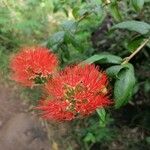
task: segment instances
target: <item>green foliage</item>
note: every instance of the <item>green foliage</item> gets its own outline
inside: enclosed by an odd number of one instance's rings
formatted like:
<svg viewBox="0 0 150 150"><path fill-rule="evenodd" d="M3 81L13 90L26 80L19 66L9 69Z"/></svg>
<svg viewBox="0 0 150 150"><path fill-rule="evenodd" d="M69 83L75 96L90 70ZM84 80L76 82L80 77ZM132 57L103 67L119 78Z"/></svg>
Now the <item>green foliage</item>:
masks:
<svg viewBox="0 0 150 150"><path fill-rule="evenodd" d="M93 63L101 64L105 63L116 64L120 64L122 62L122 58L118 56L107 53L100 53L102 54L97 54L90 57L83 62L84 63L92 64Z"/></svg>
<svg viewBox="0 0 150 150"><path fill-rule="evenodd" d="M58 31L60 32L55 32L57 33L53 34L53 36L51 36L48 40L47 46L52 48L53 51L54 49L54 51L58 49L58 48L64 41L65 36L65 32L63 31Z"/></svg>
<svg viewBox="0 0 150 150"><path fill-rule="evenodd" d="M131 0L132 5L135 10L138 11L139 11L143 8L144 4L144 0Z"/></svg>
<svg viewBox="0 0 150 150"><path fill-rule="evenodd" d="M107 116L106 112L104 108L99 108L101 109L97 109L97 113L100 119L100 125L101 127L105 127L107 123Z"/></svg>
<svg viewBox="0 0 150 150"><path fill-rule="evenodd" d="M9 73L8 69L9 71L8 65L9 67L9 60L8 53L6 53L5 54L4 49L0 48L0 72L6 79L8 76L8 71Z"/></svg>
<svg viewBox="0 0 150 150"><path fill-rule="evenodd" d="M150 25L149 24L144 22L131 20L132 21L125 21L115 25L111 28L112 30L117 29L126 29L130 31L133 31L137 32L141 34L145 34L149 33L150 29Z"/></svg>
<svg viewBox="0 0 150 150"><path fill-rule="evenodd" d="M130 64L126 64L124 68L123 70L123 68L119 71L117 75L119 77L116 80L114 87L114 94L115 104L115 108L119 108L124 105L128 103L128 102L131 98L132 97L135 84L136 79L135 78L134 73L134 69L132 65Z"/></svg>
<svg viewBox="0 0 150 150"><path fill-rule="evenodd" d="M43 39L43 35L46 35L49 30L51 31L55 28L50 28L49 25L50 23L48 19L49 15L52 14L53 7L52 5L52 1L48 0L41 1L37 0L38 1L32 0L22 1L18 0L17 4L15 1L4 0L1 2L0 11L0 32L1 36L0 37L0 41L2 38L3 42L7 42L5 45L9 44L14 46L14 48L21 44L31 44L37 43Z"/></svg>
<svg viewBox="0 0 150 150"><path fill-rule="evenodd" d="M114 0L109 6L109 10L111 14L114 18L116 21L122 21L122 15L119 8L117 1L118 0Z"/></svg>
<svg viewBox="0 0 150 150"><path fill-rule="evenodd" d="M124 105L128 103L129 100L131 100L131 97L133 94L135 83L136 81L134 73L134 69L132 65L130 64L126 64L124 65L118 65L110 67L106 70L107 74L111 77L117 79L115 80L114 89L114 94L115 104L115 108L119 108Z"/></svg>
<svg viewBox="0 0 150 150"><path fill-rule="evenodd" d="M113 122L113 119L108 115L110 114L106 114L106 111L102 108L97 110L99 118L99 120L93 119L94 118L89 118L89 121L88 119L87 123L89 126L89 127L82 129L83 133L82 137L84 142L85 142L85 147L86 149L90 149L90 147L92 147L95 143L99 142L99 143L103 142L101 143L106 143L111 141L116 138L116 131L111 128L110 127Z"/></svg>
<svg viewBox="0 0 150 150"><path fill-rule="evenodd" d="M144 36L135 36L137 37L133 37L133 39L130 39L127 44L127 48L129 52L134 52L141 44L145 38Z"/></svg>
<svg viewBox="0 0 150 150"><path fill-rule="evenodd" d="M114 65L116 66L112 66L108 68L107 67L106 73L110 76L108 77L114 78L118 78L118 74L121 70L122 69L126 67L122 65Z"/></svg>
<svg viewBox="0 0 150 150"><path fill-rule="evenodd" d="M96 0L91 2L87 2L77 1L78 5L73 5L76 3L73 1L65 1L61 2L63 10L65 10L66 15L69 17L69 15L72 11L72 15L71 19L62 22L60 26L60 30L56 33L55 34L50 36L47 42L47 47L52 49L57 53L59 54L61 64L64 64L61 66L64 66L70 63L75 63L84 59L93 52L92 44L89 39L90 39L91 34L92 30L98 26L98 19L102 20L103 18L103 12L101 12L101 9L100 2ZM58 1L53 5L57 7L53 9L59 11L57 3L60 4ZM89 28L86 27L89 26ZM85 44L80 44L83 43Z"/></svg>

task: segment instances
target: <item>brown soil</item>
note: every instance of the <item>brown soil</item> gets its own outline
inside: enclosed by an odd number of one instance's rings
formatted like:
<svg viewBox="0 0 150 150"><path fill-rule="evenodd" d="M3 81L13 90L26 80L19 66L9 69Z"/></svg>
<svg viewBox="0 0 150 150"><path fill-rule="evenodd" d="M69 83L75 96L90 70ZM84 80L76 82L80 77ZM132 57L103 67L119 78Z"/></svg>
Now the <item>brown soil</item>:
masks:
<svg viewBox="0 0 150 150"><path fill-rule="evenodd" d="M1 81L0 84L0 133L0 150L49 150L51 145L50 144L48 140L47 135L44 128L41 124L39 120L35 115L28 111L28 105L20 99L19 94L18 95L16 91L17 91L15 86L11 85L4 85Z"/></svg>

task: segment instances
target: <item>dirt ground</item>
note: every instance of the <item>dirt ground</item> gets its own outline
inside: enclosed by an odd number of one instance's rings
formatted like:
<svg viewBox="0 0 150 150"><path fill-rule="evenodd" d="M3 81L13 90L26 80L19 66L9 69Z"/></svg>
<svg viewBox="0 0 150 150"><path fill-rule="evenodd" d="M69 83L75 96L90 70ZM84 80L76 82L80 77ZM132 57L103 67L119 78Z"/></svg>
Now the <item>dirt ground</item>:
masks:
<svg viewBox="0 0 150 150"><path fill-rule="evenodd" d="M49 150L51 146L49 140L48 140L45 128L42 126L37 116L28 111L29 106L22 100L20 98L18 94L17 93L16 87L12 85L7 85L2 82L0 82L0 131L0 150Z"/></svg>

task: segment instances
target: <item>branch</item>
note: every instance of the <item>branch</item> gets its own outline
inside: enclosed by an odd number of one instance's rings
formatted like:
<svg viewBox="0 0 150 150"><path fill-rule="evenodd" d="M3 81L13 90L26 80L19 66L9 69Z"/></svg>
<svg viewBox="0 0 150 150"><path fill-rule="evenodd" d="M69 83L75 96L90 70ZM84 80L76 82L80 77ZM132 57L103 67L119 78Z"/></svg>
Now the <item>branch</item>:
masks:
<svg viewBox="0 0 150 150"><path fill-rule="evenodd" d="M90 13L85 13L80 19L79 17L78 23L85 19L86 18L92 14Z"/></svg>
<svg viewBox="0 0 150 150"><path fill-rule="evenodd" d="M147 39L134 51L130 56L125 58L125 60L122 64L122 65L128 63L140 50L148 43L150 39L149 38Z"/></svg>

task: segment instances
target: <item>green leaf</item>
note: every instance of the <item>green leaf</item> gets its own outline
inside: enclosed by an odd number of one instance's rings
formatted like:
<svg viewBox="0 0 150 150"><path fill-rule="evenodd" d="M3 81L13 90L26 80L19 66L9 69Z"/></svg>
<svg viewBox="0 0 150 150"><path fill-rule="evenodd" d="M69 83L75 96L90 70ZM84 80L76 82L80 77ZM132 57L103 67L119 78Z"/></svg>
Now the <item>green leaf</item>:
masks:
<svg viewBox="0 0 150 150"><path fill-rule="evenodd" d="M90 57L84 61L82 62L85 63L91 64L96 62L97 63L102 64L107 63L116 64L120 64L122 62L122 58L111 54L105 53L100 53L102 54L97 54Z"/></svg>
<svg viewBox="0 0 150 150"><path fill-rule="evenodd" d="M139 11L143 8L144 4L144 0L131 0L132 5L135 10L138 11Z"/></svg>
<svg viewBox="0 0 150 150"><path fill-rule="evenodd" d="M47 47L52 48L53 48L53 50L57 49L59 45L61 45L64 41L65 36L65 32L64 31L60 31L54 34L49 38L47 43Z"/></svg>
<svg viewBox="0 0 150 150"><path fill-rule="evenodd" d="M121 65L114 65L116 66L112 66L106 69L106 73L107 73L109 77L116 78L118 78L118 73L125 67Z"/></svg>
<svg viewBox="0 0 150 150"><path fill-rule="evenodd" d="M72 13L75 19L78 19L79 15L78 12L79 14L79 7L74 7L72 11Z"/></svg>
<svg viewBox="0 0 150 150"><path fill-rule="evenodd" d="M68 21L64 21L61 25L63 29L63 30L68 31L74 33L75 33L77 26L77 22L73 20L66 20Z"/></svg>
<svg viewBox="0 0 150 150"><path fill-rule="evenodd" d="M90 4L89 5L91 6L91 10L93 10L93 14L94 13L98 15L102 13L101 2L98 0L92 0Z"/></svg>
<svg viewBox="0 0 150 150"><path fill-rule="evenodd" d="M65 43L69 44L73 44L72 45L75 49L76 50L80 52L83 52L84 50L84 48L80 41L75 37L77 36L73 36L75 35L69 32L67 32L65 38Z"/></svg>
<svg viewBox="0 0 150 150"><path fill-rule="evenodd" d="M144 22L131 20L132 21L128 21L122 22L113 26L111 29L111 30L118 29L126 29L130 31L134 31L139 33L142 34L147 34L150 30L150 25L149 24Z"/></svg>
<svg viewBox="0 0 150 150"><path fill-rule="evenodd" d="M106 117L106 112L104 108L100 108L96 110L99 116L102 121L105 121Z"/></svg>
<svg viewBox="0 0 150 150"><path fill-rule="evenodd" d="M100 118L100 125L101 127L105 127L106 125L106 112L104 108L100 108L96 110Z"/></svg>
<svg viewBox="0 0 150 150"><path fill-rule="evenodd" d="M124 105L128 103L128 102L131 98L132 97L135 84L136 79L135 78L134 73L134 69L132 65L131 64L127 64L123 66L125 66L125 69L123 69L119 72L118 77L118 78L115 83L114 87L114 91L115 107L116 109L119 108Z"/></svg>
<svg viewBox="0 0 150 150"><path fill-rule="evenodd" d="M145 38L146 37L141 36L137 36L139 37L136 37L130 41L129 41L127 45L127 50L128 48L129 52L134 52L141 44Z"/></svg>
<svg viewBox="0 0 150 150"><path fill-rule="evenodd" d="M113 3L113 1L109 6L109 10L111 14L114 18L116 21L121 21L122 20L122 16L119 10L118 3L116 2Z"/></svg>
<svg viewBox="0 0 150 150"><path fill-rule="evenodd" d="M95 136L91 133L89 132L84 139L84 142L93 142L94 143L96 139L95 140Z"/></svg>

